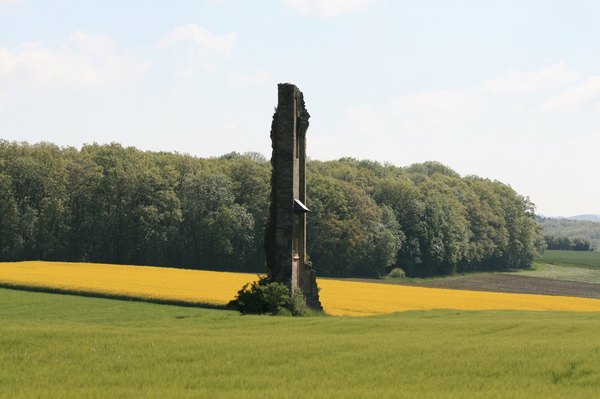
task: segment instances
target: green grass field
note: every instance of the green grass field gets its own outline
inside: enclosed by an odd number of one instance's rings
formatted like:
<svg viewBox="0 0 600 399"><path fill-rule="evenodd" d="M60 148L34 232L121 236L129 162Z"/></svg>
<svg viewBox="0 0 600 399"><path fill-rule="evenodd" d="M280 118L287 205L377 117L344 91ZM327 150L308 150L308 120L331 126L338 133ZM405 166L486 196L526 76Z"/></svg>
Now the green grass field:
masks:
<svg viewBox="0 0 600 399"><path fill-rule="evenodd" d="M534 261L532 270L521 270L516 273L528 276L570 281L582 282L600 284L600 251L574 251L552 250L546 250L544 255Z"/></svg>
<svg viewBox="0 0 600 399"><path fill-rule="evenodd" d="M595 398L600 390L600 313L522 312L468 312L446 311L410 312L374 317L321 317L301 318L240 315L226 311L0 289L0 398L416 398Z"/></svg>
<svg viewBox="0 0 600 399"><path fill-rule="evenodd" d="M580 282L600 284L600 269L594 269L586 267L579 267L560 264L554 264L535 261L531 270L523 270L516 272L518 274L532 277L545 278L560 280Z"/></svg>
<svg viewBox="0 0 600 399"><path fill-rule="evenodd" d="M537 260L544 263L547 263L582 267L600 270L600 251L574 251L552 250L546 250L544 254Z"/></svg>

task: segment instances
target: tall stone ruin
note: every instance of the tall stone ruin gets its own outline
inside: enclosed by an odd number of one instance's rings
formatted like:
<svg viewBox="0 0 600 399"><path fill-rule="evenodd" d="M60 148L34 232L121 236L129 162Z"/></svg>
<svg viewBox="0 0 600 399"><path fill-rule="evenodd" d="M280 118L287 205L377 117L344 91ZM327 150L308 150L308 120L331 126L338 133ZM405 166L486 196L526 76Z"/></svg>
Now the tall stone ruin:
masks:
<svg viewBox="0 0 600 399"><path fill-rule="evenodd" d="M306 205L306 137L310 116L306 109L302 92L293 84L285 83L278 85L278 104L274 114L271 128L272 154L271 200L269 216L265 232L265 247L267 266L272 280L287 285L292 292L301 288L310 308L322 310L317 287L315 270L307 263L306 240L306 226L308 209Z"/></svg>

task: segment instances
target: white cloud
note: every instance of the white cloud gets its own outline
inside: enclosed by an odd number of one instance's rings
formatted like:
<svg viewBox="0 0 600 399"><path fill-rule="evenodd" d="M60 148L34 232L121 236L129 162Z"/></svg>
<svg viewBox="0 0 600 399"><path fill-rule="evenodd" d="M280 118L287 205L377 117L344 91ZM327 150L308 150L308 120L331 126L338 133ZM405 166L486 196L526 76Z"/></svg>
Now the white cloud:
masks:
<svg viewBox="0 0 600 399"><path fill-rule="evenodd" d="M481 113L486 105L480 94L477 90L443 90L423 91L399 96L377 106L363 104L359 106L349 108L345 113L344 120L340 130L344 132L344 136L360 141L365 139L365 132L368 132L368 142L364 142L364 148L368 148L371 140L376 137L381 140L393 142L397 140L399 135L414 138L419 137L423 139L458 129L472 121Z"/></svg>
<svg viewBox="0 0 600 399"><path fill-rule="evenodd" d="M371 104L352 107L347 110L342 130L371 131L378 129L386 131L388 136L400 132L404 135L413 136L425 136L451 132L469 132L476 124L481 129L480 134L486 131L498 130L500 125L508 129L513 129L519 118L527 117L530 121L544 116L546 112L561 111L577 112L591 109L600 111L600 76L596 75L583 78L575 71L571 70L565 62L560 62L532 71L511 69L509 73L499 77L486 80L477 85L461 89L433 90L410 93L396 97L377 105Z"/></svg>
<svg viewBox="0 0 600 399"><path fill-rule="evenodd" d="M406 112L412 115L426 118L435 115L442 115L451 116L472 114L474 110L477 110L479 101L476 97L476 91L467 89L468 90L442 90L424 91L402 96L392 101L391 105L395 110Z"/></svg>
<svg viewBox="0 0 600 399"><path fill-rule="evenodd" d="M190 81L196 78L197 72L195 68L189 67L181 67L174 70L173 75L174 77L183 81Z"/></svg>
<svg viewBox="0 0 600 399"><path fill-rule="evenodd" d="M179 64L175 69L173 73L174 77L178 79L189 80L194 79L198 76L200 71L211 74L217 71L219 63L222 57L229 55L235 48L237 34L234 32L223 35L218 35L199 25L194 23L178 27L168 34L164 35L157 43L157 47L162 50L172 49L175 57L175 62Z"/></svg>
<svg viewBox="0 0 600 399"><path fill-rule="evenodd" d="M594 110L600 111L600 76L582 77L562 62L532 71L513 69L510 73L483 81L473 86L457 89L419 91L405 94L376 103L352 106L346 110L338 125L322 135L343 136L347 138L340 147L322 147L317 150L316 157L328 159L350 154L360 157L414 162L434 158L460 166L461 162L468 166L467 158L473 160L473 155L464 153L472 150L486 157L511 157L515 151L511 144L516 142L545 143L549 135L556 137L571 137L597 131L600 120ZM548 110L572 110L570 115L547 114ZM573 116L577 119L587 121L576 127L577 133L573 132ZM500 138L496 144L489 144L494 137ZM499 150L503 144L506 148L504 152ZM527 150L535 148L533 143Z"/></svg>
<svg viewBox="0 0 600 399"><path fill-rule="evenodd" d="M593 132L595 133L586 134L569 140L569 144L573 147L571 149L575 151L587 151L592 153L590 159L593 159L595 163L596 161L597 152L600 147L600 132Z"/></svg>
<svg viewBox="0 0 600 399"><path fill-rule="evenodd" d="M267 72L260 70L256 70L253 74L239 75L230 75L227 79L227 83L231 86L235 88L245 88L255 86L266 82L270 80L270 76Z"/></svg>
<svg viewBox="0 0 600 399"><path fill-rule="evenodd" d="M4 89L9 85L20 88L25 87L37 89L50 87L71 88L78 88L112 86L134 79L140 78L147 69L147 65L131 56L119 53L115 42L106 35L90 35L80 31L69 37L66 41L54 46L48 46L41 42L28 42L22 44L15 50L0 47L0 81L5 82Z"/></svg>
<svg viewBox="0 0 600 399"><path fill-rule="evenodd" d="M15 5L17 4L21 4L25 2L25 0L0 0L0 8L2 7Z"/></svg>
<svg viewBox="0 0 600 399"><path fill-rule="evenodd" d="M374 0L283 0L283 3L290 8L299 13L305 15L314 15L324 17L331 17L340 15L346 13L365 11Z"/></svg>
<svg viewBox="0 0 600 399"><path fill-rule="evenodd" d="M514 93L530 93L563 87L578 79L578 74L570 69L565 62L560 62L532 72L522 71L515 69L510 69L504 76L484 81L481 88L490 92L499 94Z"/></svg>
<svg viewBox="0 0 600 399"><path fill-rule="evenodd" d="M205 51L215 52L222 54L230 54L235 47L237 34L235 32L222 35L218 35L199 25L194 23L176 28L170 33L164 36L159 41L157 46L161 49L166 49L181 44L186 44L191 45Z"/></svg>
<svg viewBox="0 0 600 399"><path fill-rule="evenodd" d="M582 109L591 108L600 111L600 76L596 75L588 78L584 81L578 84L568 88L559 94L551 98L544 103L541 108L544 111L552 112L557 111L570 111L570 112Z"/></svg>

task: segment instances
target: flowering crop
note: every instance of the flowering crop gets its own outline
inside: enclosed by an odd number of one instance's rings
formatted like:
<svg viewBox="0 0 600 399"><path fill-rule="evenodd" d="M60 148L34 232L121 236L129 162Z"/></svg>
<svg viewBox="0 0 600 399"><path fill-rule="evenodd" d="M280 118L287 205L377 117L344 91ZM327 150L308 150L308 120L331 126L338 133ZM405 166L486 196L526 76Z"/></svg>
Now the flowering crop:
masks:
<svg viewBox="0 0 600 399"><path fill-rule="evenodd" d="M225 305L243 285L256 279L256 275L250 274L140 266L32 261L33 262L0 263L0 284L6 286L17 286L146 299L202 304ZM583 298L441 289L388 284L319 279L321 301L326 313L333 315L350 315L355 316L388 313L410 310L450 309L465 310L502 310L600 311L600 300Z"/></svg>
<svg viewBox="0 0 600 399"><path fill-rule="evenodd" d="M255 279L256 275L170 268L83 263L50 262L33 261L29 262L0 263L0 284L55 289L68 291L94 293L105 295L126 296L152 300L168 300L191 303L223 305L230 301L244 284Z"/></svg>
<svg viewBox="0 0 600 399"><path fill-rule="evenodd" d="M543 311L600 311L600 299L540 295L504 293L419 287L390 284L359 282L353 282L327 279L319 281L321 300L327 313L334 315L368 315L413 310L449 309L466 310L520 310Z"/></svg>

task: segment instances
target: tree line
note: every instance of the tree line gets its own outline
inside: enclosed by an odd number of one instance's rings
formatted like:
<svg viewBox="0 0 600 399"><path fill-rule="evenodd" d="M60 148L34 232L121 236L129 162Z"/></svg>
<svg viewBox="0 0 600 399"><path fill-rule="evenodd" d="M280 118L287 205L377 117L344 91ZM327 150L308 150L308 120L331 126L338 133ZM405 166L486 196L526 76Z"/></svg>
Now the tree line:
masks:
<svg viewBox="0 0 600 399"><path fill-rule="evenodd" d="M589 241L582 238L572 238L556 236L545 235L544 239L546 243L546 248L550 250L567 250L584 251L588 251L593 250Z"/></svg>
<svg viewBox="0 0 600 399"><path fill-rule="evenodd" d="M573 220L561 218L552 218L540 216L539 215L535 218L542 228L542 233L544 236L559 237L564 237L571 240L580 239L590 243L590 249L595 250L600 250L600 223L586 220Z"/></svg>
<svg viewBox="0 0 600 399"><path fill-rule="evenodd" d="M256 153L232 153L214 158L199 158L177 153L147 152L117 144L62 148L48 143L34 144L0 141L0 261L13 261L31 259L154 265L217 270L265 272L263 244L269 201L271 166L265 157ZM404 269L409 276L428 276L480 270L505 270L511 268L527 268L545 245L535 221L533 204L503 183L473 176L462 177L442 164L431 162L403 167L345 158L335 161L309 161L307 168L307 204L311 211L308 218L308 252L319 276L381 276L396 266Z"/></svg>

